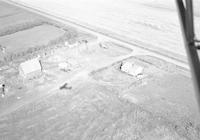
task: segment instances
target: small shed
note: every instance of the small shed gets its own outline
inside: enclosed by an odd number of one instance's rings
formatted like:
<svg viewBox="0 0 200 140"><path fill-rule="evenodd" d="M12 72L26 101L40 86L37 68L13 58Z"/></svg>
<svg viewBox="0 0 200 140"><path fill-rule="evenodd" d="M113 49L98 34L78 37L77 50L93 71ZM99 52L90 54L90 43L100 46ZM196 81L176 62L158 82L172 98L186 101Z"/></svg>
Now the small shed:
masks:
<svg viewBox="0 0 200 140"><path fill-rule="evenodd" d="M120 69L122 69L120 70L130 75L135 76L141 75L143 72L144 68L136 64L134 64L130 62L126 62L122 63L122 64Z"/></svg>
<svg viewBox="0 0 200 140"><path fill-rule="evenodd" d="M73 39L69 39L71 40L65 41L64 45L65 43L65 46L68 46L69 48L73 48L78 46L80 44L76 41L78 40Z"/></svg>
<svg viewBox="0 0 200 140"><path fill-rule="evenodd" d="M19 72L20 76L22 76L24 78L28 78L28 79L36 77L40 75L42 71L41 62L40 64L39 58L35 58L24 62L20 64L19 68Z"/></svg>
<svg viewBox="0 0 200 140"><path fill-rule="evenodd" d="M71 69L71 65L69 63L63 62L61 63L59 63L58 66L60 70L65 71L70 71Z"/></svg>
<svg viewBox="0 0 200 140"><path fill-rule="evenodd" d="M62 62L58 64L59 69L65 71L70 71L78 67L79 65L77 61L73 59L68 59L66 62Z"/></svg>

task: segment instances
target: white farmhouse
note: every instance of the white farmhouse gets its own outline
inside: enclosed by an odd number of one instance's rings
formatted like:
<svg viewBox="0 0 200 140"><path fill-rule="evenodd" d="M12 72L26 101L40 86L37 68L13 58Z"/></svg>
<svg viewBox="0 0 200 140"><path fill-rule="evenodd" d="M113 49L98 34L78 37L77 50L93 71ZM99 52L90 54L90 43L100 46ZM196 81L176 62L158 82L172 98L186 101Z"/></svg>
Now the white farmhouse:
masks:
<svg viewBox="0 0 200 140"><path fill-rule="evenodd" d="M137 76L142 74L144 69L144 68L138 65L134 64L130 62L126 62L122 63L121 67L121 71L122 71L129 74L133 76Z"/></svg>
<svg viewBox="0 0 200 140"><path fill-rule="evenodd" d="M28 78L28 79L36 77L40 75L42 71L41 62L40 64L39 58L35 58L24 62L20 64L19 68L19 72L20 76L22 76L24 78Z"/></svg>

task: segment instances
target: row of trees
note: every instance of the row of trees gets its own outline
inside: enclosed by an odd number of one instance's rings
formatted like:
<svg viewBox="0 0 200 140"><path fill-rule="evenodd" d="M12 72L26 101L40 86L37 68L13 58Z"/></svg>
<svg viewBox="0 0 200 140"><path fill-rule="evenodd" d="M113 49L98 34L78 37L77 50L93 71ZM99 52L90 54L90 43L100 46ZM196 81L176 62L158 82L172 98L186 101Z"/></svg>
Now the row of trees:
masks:
<svg viewBox="0 0 200 140"><path fill-rule="evenodd" d="M36 26L39 26L45 23L43 20L31 20L33 21L29 21L25 22L12 25L6 27L2 29L0 29L0 36L3 36L15 33L21 31L32 28Z"/></svg>
<svg viewBox="0 0 200 140"><path fill-rule="evenodd" d="M77 34L77 33L73 31L68 31L70 32L67 32L61 36L52 40L50 40L47 44L43 45L39 45L34 47L32 47L24 51L18 52L16 53L12 52L14 53L9 53L4 56L3 61L6 62L12 61L18 59L16 58L26 57L30 57L35 56L42 53L42 54L50 52L51 50L56 48L64 46L64 42L69 40L73 38L76 38Z"/></svg>
<svg viewBox="0 0 200 140"><path fill-rule="evenodd" d="M58 23L49 22L41 20L33 20L35 21L30 21L19 24L5 28L2 30L0 30L0 36L2 36L14 33L20 31L32 28L36 26L39 26L44 24L48 24L56 27L61 28L66 31L63 35L59 37L49 41L48 43L44 45L40 45L33 47L27 49L27 50L20 52L14 53L8 53L3 56L3 59L0 59L0 64L2 60L3 61L7 63L7 62L12 61L18 58L25 57L29 57L37 55L43 53L41 54L47 53L51 50L56 48L64 46L64 42L67 41L76 40L78 36L78 35L77 31L73 28L68 27L66 28L63 24L63 26L56 24Z"/></svg>

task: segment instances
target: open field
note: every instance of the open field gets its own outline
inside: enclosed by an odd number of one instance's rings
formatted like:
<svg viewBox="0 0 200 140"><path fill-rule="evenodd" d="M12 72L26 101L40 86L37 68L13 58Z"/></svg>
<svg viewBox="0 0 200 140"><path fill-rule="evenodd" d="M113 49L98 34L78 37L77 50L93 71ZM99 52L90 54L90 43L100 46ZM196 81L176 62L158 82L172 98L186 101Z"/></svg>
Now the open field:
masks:
<svg viewBox="0 0 200 140"><path fill-rule="evenodd" d="M186 139L178 133L176 126L163 118L157 117L135 104L127 102L127 101L119 98L117 94L112 89L95 83L90 81L84 81L84 83L74 90L70 92L66 91L54 93L54 95L44 100L40 100L34 103L24 107L19 110L1 118L0 123L1 128L0 133L2 139L39 139L46 140L51 139L60 140L64 139L77 140L77 139L88 140L92 139L99 140L103 139L108 140L112 139L116 140L123 139L137 139L152 140L173 139L175 140Z"/></svg>
<svg viewBox="0 0 200 140"><path fill-rule="evenodd" d="M5 140L61 140L65 139L74 140L200 140L200 119L189 71L169 59L149 53L146 49L139 49L135 46L125 45L119 42L106 38L99 34L76 28L70 24L63 24L37 15L4 3L0 1L0 6L3 10L0 22L8 32L2 35L0 29L0 46L0 56L7 55L13 59L2 59L0 67L0 82L1 86L0 91L2 98L0 96L0 139ZM111 0L104 2L99 0L95 1L89 0L80 1L78 5L72 0L59 0L52 4L53 0L34 0L32 4L44 5L43 10L48 7L50 12L51 8L58 12L53 14L57 14L61 12L60 16L67 18L72 15L74 20L76 17L81 23L87 21L87 25L91 24L100 27L97 29L109 30L109 35L115 36L120 33L125 38L141 45L147 44L148 48L168 51L176 51L179 55L184 55L184 51L178 47L180 42L174 39L179 34L178 25L174 20L176 20L174 8L163 8L163 1L158 2L158 5L150 5L157 0L147 0L141 1L129 0L125 1L119 0L115 1ZM41 68L40 74L29 79L19 75L19 65L29 59L38 57ZM143 70L136 76L121 70L122 66L126 61L134 65L131 66L139 66ZM157 10L161 8L164 10L159 10L164 17L160 17ZM12 24L13 19L20 24ZM30 18L22 18L26 15L30 15ZM1 84L5 84L4 91ZM2 96L3 91L6 96ZM11 25L6 27L7 23ZM151 16L147 15L151 12Z"/></svg>
<svg viewBox="0 0 200 140"><path fill-rule="evenodd" d="M0 31L0 36L4 36L7 35L20 31L27 29L29 29L35 26L38 26L43 24L45 22L40 19L37 19L33 16L29 14L25 14L24 13L20 14L12 15L11 17L5 18L0 18L0 26L1 24Z"/></svg>
<svg viewBox="0 0 200 140"><path fill-rule="evenodd" d="M86 26L91 29L93 29L111 36L136 44L141 47L156 51L165 55L176 58L182 61L186 61L183 41L181 33L180 26L178 19L178 14L176 10L175 1L173 0L146 0L142 1L138 0L109 0L105 1L99 0L75 0L62 0L58 1L50 0L43 0L42 2L39 0L20 0L19 3L24 3L29 6L59 17L73 21L76 23L79 23ZM199 6L199 2L195 0L194 4L195 10L196 29L199 31L200 29L200 25L199 23L200 19L198 15L199 11L197 7ZM199 36L199 32L197 32L198 37ZM44 6L48 4L48 7Z"/></svg>
<svg viewBox="0 0 200 140"><path fill-rule="evenodd" d="M21 9L17 7L14 7L6 3L1 1L0 4L0 12L1 10L0 15L1 19L2 17L6 17L10 15L14 14L20 11L21 11Z"/></svg>
<svg viewBox="0 0 200 140"><path fill-rule="evenodd" d="M48 82L51 85L48 91L54 86L54 90L50 92L48 96L42 97L27 104L12 112L5 115L0 118L0 137L3 139L54 139L69 139L73 140L80 139L86 140L93 139L136 139L153 140L157 139L162 140L169 139L180 140L188 139L199 140L199 125L196 115L196 108L194 99L190 100L193 96L189 95L191 90L189 78L181 75L175 65L163 63L161 68L160 65L154 66L144 61L138 56L122 60L125 61L131 61L145 67L144 78L140 80L125 73L120 72L119 67L120 62L109 65L108 61L112 62L112 56L102 54L98 53L98 57L94 60L92 55L85 55L86 51L84 53L78 51L78 56L71 52L79 50L71 50L64 48L56 49L55 56L59 56L65 60L69 57L74 59L79 62L80 66L77 70L75 69L70 72L59 72L56 67L46 69L46 79L54 78ZM45 82L39 86L32 86L35 96L39 93L44 92L47 87L47 83ZM59 90L60 80L69 84L73 88L70 90ZM170 87L172 83L168 83L174 78L177 80L173 82L173 86L180 86L184 83L184 87L178 88L176 92L170 88L165 89L165 86ZM44 58L43 63L51 62L53 60ZM30 86L27 92L31 95ZM152 59L150 56L142 56L147 58ZM100 63L100 60L109 60ZM173 98L175 94L179 98ZM48 64L55 65L55 62ZM98 67L103 67L103 69L98 69ZM170 66L170 71L166 70ZM18 93L18 96L24 97ZM171 75L166 77L166 74ZM95 72L91 70L96 69ZM156 59L153 60L157 63ZM108 65L105 67L102 65ZM191 101L185 103L185 101ZM54 58L53 54L51 57Z"/></svg>
<svg viewBox="0 0 200 140"><path fill-rule="evenodd" d="M29 12L27 12L19 8L13 8L9 5L0 1L0 6L1 4L0 11L0 36L2 36L10 34L26 29L39 25L42 25L44 21L43 21L41 17L36 15Z"/></svg>
<svg viewBox="0 0 200 140"><path fill-rule="evenodd" d="M45 24L43 25L34 27L30 29L18 32L14 34L9 35L2 37L0 37L0 44L3 44L1 45L6 46L6 52L9 53L15 53L23 51L34 47L48 44L48 42L63 35L66 32L63 30L50 25L45 25Z"/></svg>
<svg viewBox="0 0 200 140"><path fill-rule="evenodd" d="M3 139L53 139L117 139L153 139L173 139L177 140L184 139L188 139L199 140L199 120L191 83L190 78L186 76L183 69L175 65L150 56L141 55L132 57L127 57L136 53L125 47L116 45L111 42L105 42L108 46L104 49L95 41L87 44L83 44L73 48L64 47L55 49L54 53L43 57L42 62L44 70L43 76L20 85L20 81L16 81L11 86L9 91L13 94L8 97L7 102L1 102L0 115L0 137ZM145 68L141 79L129 75L120 71L119 67L121 63L126 61L132 62ZM79 64L69 72L59 70L58 65L61 62L67 62L71 58ZM67 83L73 88L68 90L66 89L60 90L59 88L63 83ZM19 76L10 77L11 82ZM9 75L10 67L5 75Z"/></svg>
<svg viewBox="0 0 200 140"><path fill-rule="evenodd" d="M2 7L0 10L1 15L0 18L0 58L1 64L4 59L7 62L16 59L17 57L21 57L26 55L29 53L33 53L37 51L42 51L46 48L55 46L57 44L61 44L70 39L73 38L73 40L80 40L80 41L84 39L89 41L97 39L96 37L90 34L83 32L77 32L74 28L64 25L59 24L51 20L24 10L19 8L14 7L1 1L0 2L0 6Z"/></svg>
<svg viewBox="0 0 200 140"><path fill-rule="evenodd" d="M198 110L196 102L194 97L191 79L181 73L182 70L176 66L154 57L140 55L142 56L131 57L121 61L124 62L133 62L133 63L144 67L143 77L139 79L135 77L126 74L120 71L120 66L121 62L114 63L112 66L106 67L97 71L92 72L91 76L99 82L116 88L118 92L120 97L132 103L142 106L142 108L151 112L157 116L162 116L167 119L171 121L179 127L184 128L190 123L195 128L193 128L196 134L200 133L195 129L198 127L200 120L198 116ZM185 132L188 130L183 130L186 135L194 135L189 132ZM152 67L152 62L154 64Z"/></svg>

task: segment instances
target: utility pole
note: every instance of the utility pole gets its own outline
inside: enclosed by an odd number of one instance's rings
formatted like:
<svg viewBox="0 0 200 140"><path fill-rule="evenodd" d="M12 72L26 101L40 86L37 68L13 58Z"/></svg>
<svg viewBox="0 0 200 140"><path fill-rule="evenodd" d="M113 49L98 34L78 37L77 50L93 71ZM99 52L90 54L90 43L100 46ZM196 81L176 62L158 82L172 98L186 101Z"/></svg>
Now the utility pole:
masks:
<svg viewBox="0 0 200 140"><path fill-rule="evenodd" d="M194 25L193 6L193 1L191 0L176 0L176 3L179 14L180 22L181 23L183 36L188 59L190 65L190 69L192 74L193 81L195 89L197 101L199 106L199 112L200 110L200 62L197 50L200 49L200 46L198 46L199 41L195 39Z"/></svg>

